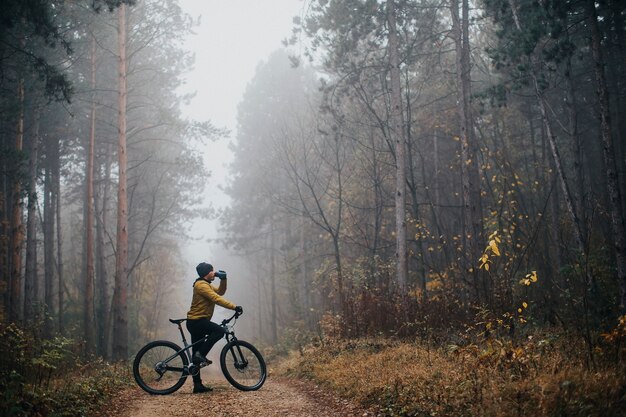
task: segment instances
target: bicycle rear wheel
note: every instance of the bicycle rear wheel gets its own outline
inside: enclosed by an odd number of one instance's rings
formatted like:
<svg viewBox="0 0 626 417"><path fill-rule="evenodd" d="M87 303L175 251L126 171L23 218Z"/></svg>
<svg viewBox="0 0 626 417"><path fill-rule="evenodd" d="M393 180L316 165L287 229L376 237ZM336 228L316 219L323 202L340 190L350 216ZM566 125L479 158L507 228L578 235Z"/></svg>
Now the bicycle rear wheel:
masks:
<svg viewBox="0 0 626 417"><path fill-rule="evenodd" d="M136 381L141 388L150 394L163 395L172 393L179 389L184 383L187 377L187 370L188 360L187 356L184 352L180 352L181 348L172 342L166 341L153 341L144 346L137 354L133 363L133 374Z"/></svg>
<svg viewBox="0 0 626 417"><path fill-rule="evenodd" d="M233 340L225 345L221 352L220 359L221 368L227 380L236 388L243 391L251 391L258 390L264 384L267 374L265 361L259 351L251 344L247 342L239 340Z"/></svg>

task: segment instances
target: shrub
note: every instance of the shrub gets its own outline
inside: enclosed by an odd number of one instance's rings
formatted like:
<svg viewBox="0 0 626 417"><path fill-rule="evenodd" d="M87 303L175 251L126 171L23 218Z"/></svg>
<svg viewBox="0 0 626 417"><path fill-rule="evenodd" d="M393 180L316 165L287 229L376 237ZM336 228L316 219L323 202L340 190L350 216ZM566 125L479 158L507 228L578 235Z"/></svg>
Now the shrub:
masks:
<svg viewBox="0 0 626 417"><path fill-rule="evenodd" d="M324 347L308 347L302 355L293 354L276 369L284 375L308 378L364 406L374 408L385 416L430 416L439 415L470 416L560 416L565 415L620 416L626 408L626 374L623 364L598 364L595 370L586 369L584 359L576 360L564 353L577 348L577 357L584 358L585 343L564 337L545 339L536 334L517 344L505 341L433 349L423 343L370 339L331 341Z"/></svg>
<svg viewBox="0 0 626 417"><path fill-rule="evenodd" d="M112 364L96 359L83 362L77 355L81 344L74 340L58 336L48 339L39 337L37 332L25 330L14 324L0 324L0 410L0 416L66 416L85 415L94 410L106 401L121 388L128 385L130 380L128 366L121 364Z"/></svg>

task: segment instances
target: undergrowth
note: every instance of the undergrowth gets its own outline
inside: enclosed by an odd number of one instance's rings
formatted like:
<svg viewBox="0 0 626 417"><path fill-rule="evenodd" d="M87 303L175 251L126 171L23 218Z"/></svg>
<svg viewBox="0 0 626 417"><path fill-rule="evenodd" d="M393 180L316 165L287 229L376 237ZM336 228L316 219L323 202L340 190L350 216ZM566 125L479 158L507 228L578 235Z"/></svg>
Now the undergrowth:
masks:
<svg viewBox="0 0 626 417"><path fill-rule="evenodd" d="M100 359L86 360L81 357L82 345L78 342L64 337L42 338L35 332L23 329L14 324L0 324L0 416L81 416L88 415L105 403L120 389L129 385L130 377L128 367L123 364L110 364Z"/></svg>
<svg viewBox="0 0 626 417"><path fill-rule="evenodd" d="M607 346L605 356L599 347L596 362L590 369L585 361L585 344L573 338L544 332L515 342L492 338L479 343L461 345L451 344L434 347L425 342L395 341L388 339L329 340L292 352L275 370L278 374L309 379L386 416L624 416L626 408L626 367L623 360L615 360L613 346Z"/></svg>

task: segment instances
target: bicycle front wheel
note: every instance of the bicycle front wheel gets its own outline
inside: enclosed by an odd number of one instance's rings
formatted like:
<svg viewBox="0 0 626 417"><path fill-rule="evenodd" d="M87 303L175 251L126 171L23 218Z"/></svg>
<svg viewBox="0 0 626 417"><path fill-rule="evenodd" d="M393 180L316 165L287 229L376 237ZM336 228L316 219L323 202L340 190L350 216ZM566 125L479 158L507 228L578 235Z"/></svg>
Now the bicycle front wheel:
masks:
<svg viewBox="0 0 626 417"><path fill-rule="evenodd" d="M239 340L233 340L225 345L221 352L220 359L221 368L227 380L236 388L243 391L251 391L258 390L264 384L267 374L265 362L260 352L251 344L247 342Z"/></svg>
<svg viewBox="0 0 626 417"><path fill-rule="evenodd" d="M150 394L163 395L172 393L179 389L184 383L187 377L187 371L188 359L186 354L182 352L180 347L173 343L168 341L155 341L149 343L138 352L133 363L133 374L136 381L141 388Z"/></svg>

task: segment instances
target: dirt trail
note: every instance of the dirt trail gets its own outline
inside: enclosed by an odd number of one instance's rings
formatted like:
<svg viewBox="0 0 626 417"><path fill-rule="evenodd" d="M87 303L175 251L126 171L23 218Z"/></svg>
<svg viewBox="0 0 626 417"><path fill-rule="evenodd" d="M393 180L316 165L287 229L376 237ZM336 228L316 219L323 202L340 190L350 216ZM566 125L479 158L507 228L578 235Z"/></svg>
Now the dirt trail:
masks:
<svg viewBox="0 0 626 417"><path fill-rule="evenodd" d="M223 379L204 379L214 388L213 392L202 394L192 394L192 384L190 380L178 391L168 396L154 396L146 393L137 387L125 391L95 417L178 417L200 416L205 417L263 417L270 416L293 417L344 417L377 416L373 412L362 409L349 402L329 393L310 383L298 380L270 377L258 392L242 392L232 387Z"/></svg>

